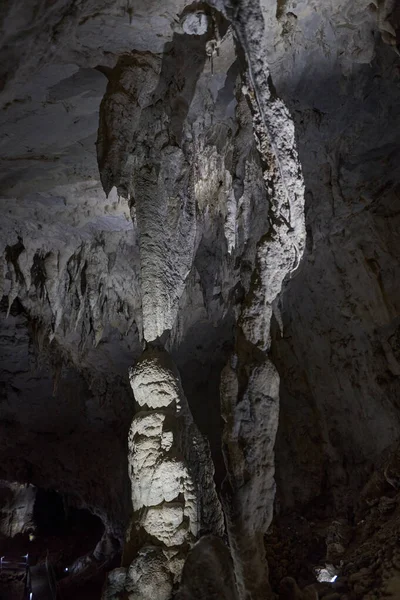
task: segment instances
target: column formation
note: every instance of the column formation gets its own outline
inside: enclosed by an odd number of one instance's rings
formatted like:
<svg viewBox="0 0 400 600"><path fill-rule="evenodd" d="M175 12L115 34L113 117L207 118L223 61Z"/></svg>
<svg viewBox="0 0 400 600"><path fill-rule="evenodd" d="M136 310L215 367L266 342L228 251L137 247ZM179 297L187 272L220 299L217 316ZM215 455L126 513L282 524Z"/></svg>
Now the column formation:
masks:
<svg viewBox="0 0 400 600"><path fill-rule="evenodd" d="M126 541L123 562L129 565L129 578L132 590L140 599L149 597L165 600L171 597L172 590L179 580L187 553L201 534L210 533L221 536L224 530L224 522L221 506L216 493L213 477L214 469L208 444L198 430L194 423L183 391L178 373L169 354L163 349L152 346L146 350L130 374L132 388L138 408L129 433L128 444L129 475L131 480L133 517Z"/></svg>

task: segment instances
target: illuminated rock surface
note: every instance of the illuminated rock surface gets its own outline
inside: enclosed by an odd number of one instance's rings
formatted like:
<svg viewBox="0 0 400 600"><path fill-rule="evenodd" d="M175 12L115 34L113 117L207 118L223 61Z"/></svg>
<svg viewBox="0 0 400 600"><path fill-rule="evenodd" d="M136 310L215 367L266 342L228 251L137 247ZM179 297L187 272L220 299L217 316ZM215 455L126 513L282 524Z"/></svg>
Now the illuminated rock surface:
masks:
<svg viewBox="0 0 400 600"><path fill-rule="evenodd" d="M397 597L400 578L396 546L398 490L396 441L400 438L399 263L399 12L396 1L332 0L215 0L202 4L149 0L57 0L49 2L5 0L0 9L0 204L1 371L0 406L1 492L0 521L2 547L24 553L31 543L42 562L50 540L37 528L32 502L36 489L54 491L66 518L68 511L85 510L97 515L105 527L88 534L88 545L64 538L49 553L60 569L63 597L151 600L216 598L325 600ZM316 569L339 568L336 582L316 582ZM85 512L80 532L93 526ZM63 561L60 548L69 545Z"/></svg>

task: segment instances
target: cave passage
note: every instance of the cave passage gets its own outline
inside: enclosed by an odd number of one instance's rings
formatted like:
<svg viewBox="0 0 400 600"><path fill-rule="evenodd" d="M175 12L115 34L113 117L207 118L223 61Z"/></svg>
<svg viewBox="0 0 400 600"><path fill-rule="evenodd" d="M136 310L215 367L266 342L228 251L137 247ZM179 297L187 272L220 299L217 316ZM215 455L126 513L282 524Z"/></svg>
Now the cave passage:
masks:
<svg viewBox="0 0 400 600"><path fill-rule="evenodd" d="M36 494L31 515L27 520L26 524L20 523L21 532L11 537L3 535L0 540L0 554L7 560L16 561L27 555L32 577L41 570L46 573L46 562L49 566L57 582L67 578L70 572L81 558L93 552L104 532L104 526L101 519L85 508L78 508L72 505L65 496L55 490L38 488ZM0 576L0 591L2 600L15 600L22 583L21 575L17 574L10 580ZM64 582L62 594L65 600L69 599L74 600L81 597L80 592L75 586ZM11 510L9 520L19 513ZM27 504L22 508L29 508ZM94 588L98 591L94 582ZM0 510L4 510L4 505Z"/></svg>

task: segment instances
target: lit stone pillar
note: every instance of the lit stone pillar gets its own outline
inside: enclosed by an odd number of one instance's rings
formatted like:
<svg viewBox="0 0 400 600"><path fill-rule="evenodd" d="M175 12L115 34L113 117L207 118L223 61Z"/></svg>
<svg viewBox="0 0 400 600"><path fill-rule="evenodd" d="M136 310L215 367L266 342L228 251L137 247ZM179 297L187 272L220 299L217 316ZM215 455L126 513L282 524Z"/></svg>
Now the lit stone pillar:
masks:
<svg viewBox="0 0 400 600"><path fill-rule="evenodd" d="M213 478L214 470L208 444L194 424L181 384L179 375L168 353L164 350L150 347L143 354L140 360L130 374L131 384L139 410L133 420L128 439L128 460L132 491L132 524L127 536L123 560L124 565L129 566L126 587L131 589L132 598L166 600L171 597L172 589L178 584L187 553L202 533L211 533L222 536L224 528L223 514L216 492Z"/></svg>

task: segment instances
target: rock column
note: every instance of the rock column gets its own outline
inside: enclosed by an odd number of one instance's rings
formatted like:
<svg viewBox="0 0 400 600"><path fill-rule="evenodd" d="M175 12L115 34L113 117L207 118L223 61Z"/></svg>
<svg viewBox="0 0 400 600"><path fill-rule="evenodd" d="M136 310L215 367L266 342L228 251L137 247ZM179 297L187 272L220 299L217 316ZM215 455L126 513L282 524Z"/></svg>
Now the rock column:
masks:
<svg viewBox="0 0 400 600"><path fill-rule="evenodd" d="M194 34L175 34L171 47L166 47L162 60L147 53L133 53L114 69L102 110L99 139L99 164L106 192L115 184L120 194L129 199L133 221L137 225L140 251L143 336L148 348L131 373L131 383L138 409L129 434L129 467L132 486L133 519L126 544L124 564L129 567L125 588L138 600L171 598L190 547L204 533L223 534L223 518L214 486L212 462L208 448L193 422L178 374L168 353L159 346L176 324L189 273L203 268L203 286L208 287L216 278L196 257L204 238L212 232L217 237L218 227L208 228L208 218L218 223L225 214L224 233L228 244L221 243L221 280L230 279L232 289L242 290L243 298L232 306L226 293L227 308L236 318L234 350L221 378L221 413L224 420L223 445L227 475L222 491L223 503L238 590L241 599L262 600L271 596L263 538L271 520L275 490L274 477L274 447L279 411L279 377L269 358L271 312L284 280L298 265L304 249L304 186L295 143L293 122L283 102L275 94L269 77L263 21L259 0L217 1L213 3L231 23L236 39L236 68L242 71L241 89L251 107L254 133L258 150L257 172L265 184L264 202L257 203L251 192L245 203L269 214L264 226L249 227L251 238L240 248L235 246L239 196L243 183L238 152L227 153L223 172L216 178L206 144L217 147L214 120L218 122L217 104L232 93L234 77L219 89L217 76L204 88L199 84L209 49L211 60L221 44L217 22L222 16L216 12L210 17L199 13L184 21L184 31L192 31L192 23L200 23ZM240 120L233 126L234 113L225 107L224 127L231 126L240 137ZM190 110L192 102L205 113L200 121ZM210 176L198 186L202 162ZM211 289L203 290L206 301ZM203 185L205 194L196 194ZM203 90L196 97L197 85Z"/></svg>
<svg viewBox="0 0 400 600"><path fill-rule="evenodd" d="M124 550L123 563L127 568L125 575L121 574L123 589L137 600L168 600L179 581L185 559L191 547L202 534L210 533L220 537L224 530L223 512L215 490L213 465L208 444L198 430L194 423L183 391L178 373L169 354L163 348L149 347L131 372L130 379L138 410L133 420L128 439L128 454L129 474L131 481L133 515Z"/></svg>
<svg viewBox="0 0 400 600"><path fill-rule="evenodd" d="M244 599L263 600L272 596L269 584L263 537L272 519L275 492L274 473L274 447L279 415L279 375L268 357L270 345L270 326L274 301L280 293L284 280L298 265L303 253L305 241L304 206L304 187L300 164L297 154L293 121L285 105L275 94L270 78L266 55L267 42L265 38L264 23L259 0L240 0L234 3L227 0L216 0L212 3L223 12L231 22L247 63L244 89L253 113L253 128L264 170L264 179L270 206L269 230L258 240L254 271L249 289L237 315L235 350L221 377L221 410L225 423L223 437L223 445L227 474L223 490L223 503L240 596Z"/></svg>

